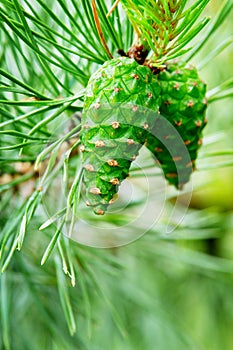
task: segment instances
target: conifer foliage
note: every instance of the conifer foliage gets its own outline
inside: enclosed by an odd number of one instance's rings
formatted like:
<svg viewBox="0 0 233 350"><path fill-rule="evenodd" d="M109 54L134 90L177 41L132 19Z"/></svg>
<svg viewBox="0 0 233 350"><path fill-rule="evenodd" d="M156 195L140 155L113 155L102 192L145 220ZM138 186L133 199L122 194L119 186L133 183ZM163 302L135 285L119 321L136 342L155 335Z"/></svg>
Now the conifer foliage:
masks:
<svg viewBox="0 0 233 350"><path fill-rule="evenodd" d="M91 0L0 0L0 273L0 349L8 350L121 349L153 349L158 343L158 349L232 349L232 248L232 149L232 109L228 98L233 96L232 66L229 48L233 41L229 32L232 28L231 17L233 5L232 0L147 0ZM179 193L173 187L180 189L189 181L197 163L197 181L193 183L197 192L199 184L208 193L200 200L195 195L184 219L180 221L180 206L171 218L168 214L175 209L174 200ZM124 196L110 209L109 204L115 201L121 184L129 175L138 191L130 203L124 201ZM77 232L88 240L91 229L112 249L96 249L86 246L72 235ZM149 193L148 197L154 208L149 213L140 210L144 207L146 194L142 179L143 171L158 188L155 196ZM113 246L115 235L123 235L137 241L123 247ZM174 185L165 187L168 200L161 201L160 185L162 170L168 183ZM156 208L165 208L161 216L148 230L147 215L153 216ZM224 166L223 179L212 186L213 179ZM189 312L194 300L198 300L194 312ZM134 166L142 153L141 167ZM168 225L174 231L172 235L166 235ZM204 131L207 114L210 123ZM141 215L136 221L133 213ZM197 155L203 139L204 144Z"/></svg>

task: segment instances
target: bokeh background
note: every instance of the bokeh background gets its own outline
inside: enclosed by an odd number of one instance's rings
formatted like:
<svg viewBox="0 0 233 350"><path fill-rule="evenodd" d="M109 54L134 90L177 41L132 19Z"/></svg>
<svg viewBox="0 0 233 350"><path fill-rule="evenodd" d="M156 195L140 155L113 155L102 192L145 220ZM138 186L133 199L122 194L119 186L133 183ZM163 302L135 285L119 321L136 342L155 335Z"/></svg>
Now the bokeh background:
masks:
<svg viewBox="0 0 233 350"><path fill-rule="evenodd" d="M71 349L106 350L110 348L116 350L154 349L159 350L188 350L231 350L233 342L233 197L233 102L232 98L233 48L230 44L215 57L209 56L219 45L227 40L232 43L233 26L230 14L191 62L200 68L200 76L207 82L209 91L217 87L221 93L221 84L231 80L228 98L221 98L210 103L207 111L208 125L204 131L204 138L197 165L197 170L192 179L193 191L185 190L177 199L177 193L170 188L166 189L167 199L152 198L156 206L165 205L162 216L144 235L130 244L109 249L98 249L80 244L62 237L45 265L40 266L41 259L56 229L55 225L49 226L44 230L38 230L45 220L44 205L38 206L28 225L22 250L13 254L12 246L15 234L22 229L20 221L25 210L24 201L31 192L35 181L33 175L20 184L6 185L19 178L12 178L17 171L15 165L6 161L7 157L18 157L18 149L8 152L3 150L1 156L1 200L0 223L2 228L0 256L4 257L3 267L9 256L9 266L0 278L0 349L13 350L64 350ZM17 75L17 55L9 47L10 40L2 29L1 67ZM30 67L26 68L33 56L19 39L17 33L10 36L18 43L29 60L20 67L27 83L40 91L39 78L44 79L41 71L33 77ZM222 1L213 0L208 5L204 13L214 19L222 5ZM120 228L122 224L121 218L112 214L100 219L109 221ZM1 146L14 143L6 133L1 135ZM50 4L52 9L59 14L65 23L65 12L60 7ZM156 174L153 185L161 188L164 184L160 174ZM69 170L71 178L78 161L78 155L72 159ZM33 157L33 152L38 152L36 144L24 152L28 158ZM43 10L39 15L50 25L50 14ZM6 108L8 112L20 114L25 107L16 106L14 110ZM131 234L138 229L128 220L127 228ZM71 89L77 89L78 85L67 76ZM176 211L171 222L169 216L177 200ZM96 65L86 65L89 71L96 70ZM170 235L166 231L168 222L173 230ZM70 119L74 111L68 111L65 118ZM92 216L88 220L93 223L100 218ZM28 2L18 2L28 9ZM34 1L35 9L39 8L39 1ZM1 120L5 122L6 114L2 113ZM179 226L180 215L186 212ZM192 200L187 210L187 198ZM43 112L37 118L45 118ZM21 54L18 64L24 59ZM201 34L196 40L202 41ZM12 5L19 1L9 1ZM27 207L29 215L32 207ZM27 120L33 125L33 119ZM147 220L146 214L141 220ZM51 212L54 209L51 201ZM59 118L55 126L61 122Z"/></svg>

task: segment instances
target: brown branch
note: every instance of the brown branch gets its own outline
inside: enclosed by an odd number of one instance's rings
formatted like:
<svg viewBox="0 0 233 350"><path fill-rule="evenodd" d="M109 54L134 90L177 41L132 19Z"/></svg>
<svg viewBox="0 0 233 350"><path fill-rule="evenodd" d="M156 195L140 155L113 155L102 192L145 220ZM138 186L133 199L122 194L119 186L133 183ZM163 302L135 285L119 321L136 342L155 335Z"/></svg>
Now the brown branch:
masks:
<svg viewBox="0 0 233 350"><path fill-rule="evenodd" d="M92 0L92 5L94 17L95 22L96 26L101 42L107 53L110 58L112 59L113 57L108 47L103 34L100 23L97 11L96 4L95 0Z"/></svg>

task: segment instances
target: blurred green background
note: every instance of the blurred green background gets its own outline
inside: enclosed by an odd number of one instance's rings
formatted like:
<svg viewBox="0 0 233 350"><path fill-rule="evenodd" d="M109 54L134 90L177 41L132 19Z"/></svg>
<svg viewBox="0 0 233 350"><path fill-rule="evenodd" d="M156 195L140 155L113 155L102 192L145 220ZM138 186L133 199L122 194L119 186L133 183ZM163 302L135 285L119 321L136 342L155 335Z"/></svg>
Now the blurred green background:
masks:
<svg viewBox="0 0 233 350"><path fill-rule="evenodd" d="M96 249L63 239L46 264L41 267L40 262L44 252L54 232L54 225L43 231L38 230L44 219L42 212L39 206L28 228L23 248L20 252L16 251L8 268L0 277L0 350L68 350L72 349L105 350L111 349L116 350L188 350L231 350L233 342L233 193L233 121L232 117L233 101L230 97L212 102L208 108L207 116L209 121L204 133L204 143L199 155L197 166L198 170L193 176L193 188L190 205L182 221L170 235L165 232L167 222L166 211L170 213L177 195L170 190L164 213L160 219L144 236L132 243L118 248L106 249ZM200 76L208 83L208 91L233 78L233 48L230 44L226 49L206 63L200 71ZM221 43L228 38L232 39L233 25L231 14L211 38L191 63L201 66L210 53ZM19 211L22 203L22 192L3 192L1 199L1 227L10 226L15 213ZM174 221L170 224L176 226L180 212L185 208L188 194L179 195ZM204 13L214 18L222 5L222 1L211 0ZM69 277L61 270L73 272L76 277L76 283L73 287ZM7 144L7 136L3 136L1 144ZM135 230L133 224L128 226L128 230ZM160 205L160 201L155 198L155 206ZM8 59L15 62L15 56ZM6 173L7 165L2 166Z"/></svg>

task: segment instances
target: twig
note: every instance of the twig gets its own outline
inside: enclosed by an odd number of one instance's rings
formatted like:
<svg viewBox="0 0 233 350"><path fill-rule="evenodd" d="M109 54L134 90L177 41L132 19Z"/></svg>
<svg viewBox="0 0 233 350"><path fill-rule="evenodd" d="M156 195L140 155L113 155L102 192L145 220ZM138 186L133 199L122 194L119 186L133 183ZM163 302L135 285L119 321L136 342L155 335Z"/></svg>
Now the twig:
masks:
<svg viewBox="0 0 233 350"><path fill-rule="evenodd" d="M95 22L98 33L101 41L108 55L111 59L113 58L105 40L101 27L97 11L96 4L95 0L92 0L92 5L94 17Z"/></svg>
<svg viewBox="0 0 233 350"><path fill-rule="evenodd" d="M121 0L116 0L114 4L112 6L108 13L107 13L106 17L109 17L112 13L114 10L118 5L120 1Z"/></svg>

